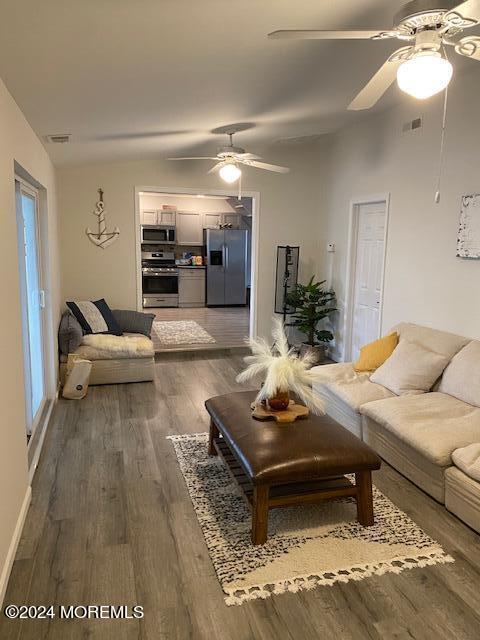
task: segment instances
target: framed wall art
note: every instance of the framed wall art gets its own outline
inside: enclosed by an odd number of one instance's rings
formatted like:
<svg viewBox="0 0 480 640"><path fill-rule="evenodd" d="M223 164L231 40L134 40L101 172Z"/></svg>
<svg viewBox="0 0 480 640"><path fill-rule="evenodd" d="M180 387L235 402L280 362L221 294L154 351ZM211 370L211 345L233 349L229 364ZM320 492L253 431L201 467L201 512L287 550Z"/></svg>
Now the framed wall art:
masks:
<svg viewBox="0 0 480 640"><path fill-rule="evenodd" d="M480 194L464 195L462 199L457 240L457 257L471 259L480 259Z"/></svg>

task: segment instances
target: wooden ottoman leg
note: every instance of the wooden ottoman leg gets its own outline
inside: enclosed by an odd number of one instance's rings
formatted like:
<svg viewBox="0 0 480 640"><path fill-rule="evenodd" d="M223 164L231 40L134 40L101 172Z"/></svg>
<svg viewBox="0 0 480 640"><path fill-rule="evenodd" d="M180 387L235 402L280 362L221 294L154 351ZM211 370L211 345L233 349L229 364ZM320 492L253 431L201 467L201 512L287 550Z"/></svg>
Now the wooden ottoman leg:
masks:
<svg viewBox="0 0 480 640"><path fill-rule="evenodd" d="M269 486L261 485L263 486L254 486L252 510L252 526L251 537L253 545L260 545L265 543L267 539L268 529L269 494Z"/></svg>
<svg viewBox="0 0 480 640"><path fill-rule="evenodd" d="M355 477L357 490L357 494L356 498L357 502L357 516L358 520L362 526L370 526L374 524L373 498L372 491L372 486L371 471L368 470L355 473Z"/></svg>
<svg viewBox="0 0 480 640"><path fill-rule="evenodd" d="M208 454L211 455L218 455L216 450L214 446L214 439L218 437L219 435L219 431L216 425L213 420L212 418L210 421L209 439L208 446Z"/></svg>

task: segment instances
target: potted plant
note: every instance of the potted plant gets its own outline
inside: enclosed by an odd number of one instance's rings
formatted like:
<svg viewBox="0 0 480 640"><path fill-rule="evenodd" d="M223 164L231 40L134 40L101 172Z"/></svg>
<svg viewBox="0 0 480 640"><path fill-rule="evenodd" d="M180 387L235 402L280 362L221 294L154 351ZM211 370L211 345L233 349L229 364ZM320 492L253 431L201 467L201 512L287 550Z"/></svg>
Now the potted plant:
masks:
<svg viewBox="0 0 480 640"><path fill-rule="evenodd" d="M272 333L274 343L271 347L265 339L251 339L247 341L252 351L252 355L243 358L249 366L237 376L237 381L243 383L252 380L260 374L264 376L264 382L256 398L257 403L263 402L273 411L285 410L289 405L291 392L296 394L313 413L324 413L324 404L320 396L312 390L312 383L314 376L310 369L312 362L312 354L308 353L298 357L293 348L289 347L288 341L284 331L283 322L275 317Z"/></svg>
<svg viewBox="0 0 480 640"><path fill-rule="evenodd" d="M294 309L292 320L288 325L296 327L307 337L300 347L300 354L311 353L311 358L314 364L318 364L324 361L327 345L334 337L331 332L319 327L320 322L336 310L335 304L336 300L335 292L324 287L326 281L314 282L314 275L306 285L298 284L287 296L287 304Z"/></svg>

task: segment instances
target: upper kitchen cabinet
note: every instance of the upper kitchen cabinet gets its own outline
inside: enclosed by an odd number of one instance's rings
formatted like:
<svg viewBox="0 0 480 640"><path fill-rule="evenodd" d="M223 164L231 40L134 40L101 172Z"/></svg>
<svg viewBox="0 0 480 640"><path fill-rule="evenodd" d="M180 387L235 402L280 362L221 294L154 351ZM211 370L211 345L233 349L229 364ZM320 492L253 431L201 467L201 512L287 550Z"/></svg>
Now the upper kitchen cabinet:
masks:
<svg viewBox="0 0 480 640"><path fill-rule="evenodd" d="M142 210L140 215L141 225L156 225L171 226L175 226L176 222L176 211L151 210Z"/></svg>
<svg viewBox="0 0 480 640"><path fill-rule="evenodd" d="M231 213L204 213L204 229L217 229L223 226L227 225L234 229L237 229L241 227L241 215L233 212Z"/></svg>
<svg viewBox="0 0 480 640"><path fill-rule="evenodd" d="M203 213L204 221L203 225L205 229L218 229L222 223L222 213Z"/></svg>
<svg viewBox="0 0 480 640"><path fill-rule="evenodd" d="M157 211L155 210L142 210L140 216L140 221L141 225L156 225L157 223Z"/></svg>
<svg viewBox="0 0 480 640"><path fill-rule="evenodd" d="M187 212L177 212L176 219L177 241L177 245L188 245L192 246L199 245L203 245L203 217L201 213Z"/></svg>
<svg viewBox="0 0 480 640"><path fill-rule="evenodd" d="M157 213L157 224L167 226L176 226L176 212L172 211L158 210Z"/></svg>

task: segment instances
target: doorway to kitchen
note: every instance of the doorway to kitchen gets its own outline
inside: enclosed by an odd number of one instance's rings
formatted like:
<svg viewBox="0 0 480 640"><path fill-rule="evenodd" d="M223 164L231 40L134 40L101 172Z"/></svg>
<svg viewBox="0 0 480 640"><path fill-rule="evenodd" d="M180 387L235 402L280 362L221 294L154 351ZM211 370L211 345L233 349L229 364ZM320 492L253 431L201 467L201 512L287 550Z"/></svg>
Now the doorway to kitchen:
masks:
<svg viewBox="0 0 480 640"><path fill-rule="evenodd" d="M136 192L137 282L137 305L139 310L153 313L155 317L152 334L156 352L237 348L245 346L245 339L256 331L256 274L258 193L245 192L240 199L233 192L137 187Z"/></svg>

